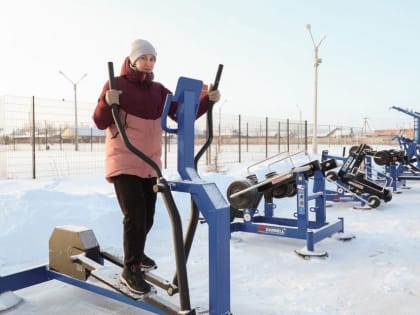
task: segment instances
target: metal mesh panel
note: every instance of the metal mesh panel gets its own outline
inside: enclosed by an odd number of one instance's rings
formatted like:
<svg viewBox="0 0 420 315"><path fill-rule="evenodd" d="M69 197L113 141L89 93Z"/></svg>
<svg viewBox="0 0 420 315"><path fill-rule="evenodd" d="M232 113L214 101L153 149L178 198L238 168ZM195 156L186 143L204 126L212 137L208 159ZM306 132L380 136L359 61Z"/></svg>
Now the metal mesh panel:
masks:
<svg viewBox="0 0 420 315"><path fill-rule="evenodd" d="M74 101L47 99L34 97L0 96L0 178L28 178L100 173L104 171L104 152L105 132L97 129L91 118L96 104L77 102L77 134L78 144L76 148L75 107ZM206 166L217 171L223 171L223 167L229 164L247 161L258 161L285 151L293 152L305 150L310 145L313 126L304 122L285 118L263 117L223 114L217 111L213 112L213 143L200 161L199 166ZM360 143L373 143L378 140L363 134L362 128L328 125L318 125L318 144L323 147L331 145L356 145ZM164 154L162 158L166 168L177 168L177 142L176 135L171 134L161 137ZM198 119L195 125L196 147L196 154L206 140L206 115ZM167 124L171 128L176 127L176 123L168 120Z"/></svg>

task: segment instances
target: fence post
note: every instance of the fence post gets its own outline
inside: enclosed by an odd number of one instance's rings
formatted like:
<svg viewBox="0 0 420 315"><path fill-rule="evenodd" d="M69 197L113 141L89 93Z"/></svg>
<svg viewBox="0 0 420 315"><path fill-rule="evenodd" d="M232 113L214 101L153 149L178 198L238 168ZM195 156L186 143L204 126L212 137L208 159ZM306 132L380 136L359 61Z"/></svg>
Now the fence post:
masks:
<svg viewBox="0 0 420 315"><path fill-rule="evenodd" d="M239 152L239 163L241 163L241 116L239 113L239 123L238 130L239 130L238 134L238 138L239 148L238 146Z"/></svg>
<svg viewBox="0 0 420 315"><path fill-rule="evenodd" d="M287 131L286 129L287 133L287 152L290 152L290 132L289 119L287 119L286 125L287 129L286 127Z"/></svg>
<svg viewBox="0 0 420 315"><path fill-rule="evenodd" d="M208 165L211 165L212 163L212 146L210 145L207 150L208 156ZM208 135L208 128L206 128L206 135Z"/></svg>
<svg viewBox="0 0 420 315"><path fill-rule="evenodd" d="M63 146L63 142L62 133L63 132L60 126L59 131L60 146L60 151L64 150L63 149L62 144Z"/></svg>
<svg viewBox="0 0 420 315"><path fill-rule="evenodd" d="M280 153L281 141L281 136L280 134L281 130L281 125L279 120L278 122L278 129L277 133L278 137L277 136L278 140L278 153Z"/></svg>
<svg viewBox="0 0 420 315"><path fill-rule="evenodd" d="M266 117L265 122L265 157L267 160L268 156L268 117Z"/></svg>
<svg viewBox="0 0 420 315"><path fill-rule="evenodd" d="M247 121L246 126L246 152L249 152L249 126Z"/></svg>
<svg viewBox="0 0 420 315"><path fill-rule="evenodd" d="M44 120L45 130L45 148L46 150L50 149L48 147L48 132L46 120Z"/></svg>
<svg viewBox="0 0 420 315"><path fill-rule="evenodd" d="M297 124L297 145L299 151L300 148L300 138L301 134L300 136L301 128L301 120L299 120L299 122Z"/></svg>
<svg viewBox="0 0 420 315"><path fill-rule="evenodd" d="M164 134L164 169L167 169L167 154L168 142L168 138L167 131L165 131Z"/></svg>
<svg viewBox="0 0 420 315"><path fill-rule="evenodd" d="M32 100L32 178L35 179L36 177L36 158L35 153L36 155L35 144L35 98L33 95Z"/></svg>
<svg viewBox="0 0 420 315"><path fill-rule="evenodd" d="M332 137L331 132L331 125L329 125L328 136L328 146L330 149L331 141L331 135Z"/></svg>
<svg viewBox="0 0 420 315"><path fill-rule="evenodd" d="M221 144L222 140L221 131L221 107L219 107L219 115L218 120L219 118L218 125L218 134L217 151L219 153L221 153Z"/></svg>
<svg viewBox="0 0 420 315"><path fill-rule="evenodd" d="M305 155L307 155L308 151L308 144L307 146L308 142L308 135L307 120L305 120L304 125L305 141Z"/></svg>

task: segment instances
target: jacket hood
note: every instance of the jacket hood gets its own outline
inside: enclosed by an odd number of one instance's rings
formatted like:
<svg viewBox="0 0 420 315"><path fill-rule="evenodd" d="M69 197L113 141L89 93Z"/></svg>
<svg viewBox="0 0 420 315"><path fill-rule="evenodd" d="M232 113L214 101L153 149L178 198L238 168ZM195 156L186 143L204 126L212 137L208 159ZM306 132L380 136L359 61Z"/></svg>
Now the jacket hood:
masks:
<svg viewBox="0 0 420 315"><path fill-rule="evenodd" d="M148 86L150 85L154 78L154 76L153 72L151 73L140 71L138 71L134 69L130 66L130 61L129 57L126 57L121 69L121 76L125 76L128 80L136 83L141 85Z"/></svg>

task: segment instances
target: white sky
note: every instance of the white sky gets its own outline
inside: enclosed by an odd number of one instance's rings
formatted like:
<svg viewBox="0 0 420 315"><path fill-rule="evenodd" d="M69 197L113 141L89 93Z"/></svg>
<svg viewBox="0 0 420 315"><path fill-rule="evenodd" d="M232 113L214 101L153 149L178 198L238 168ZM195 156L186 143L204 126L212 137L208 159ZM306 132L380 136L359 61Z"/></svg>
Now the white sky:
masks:
<svg viewBox="0 0 420 315"><path fill-rule="evenodd" d="M419 60L420 48L417 38L420 25L420 2L412 0L394 1L389 0L353 1L349 2L329 0L307 1L264 0L260 1L195 1L93 0L51 1L0 0L0 95L34 96L61 99L73 99L73 88L57 71L61 70L74 81L87 74L77 87L79 101L95 102L107 78L107 62L113 60L117 74L134 38L145 38L152 42L158 51L158 61L155 68L156 79L173 91L179 76L193 77L207 82L212 82L219 62L225 65L220 87L224 113L297 119L301 110L302 118L312 122L314 77L313 64L314 53L313 45L305 25L310 22L315 42L327 35L319 50L319 56L324 60L319 68L318 124L339 124L362 127L366 116L372 129L404 127L412 127L412 119L405 115L388 109L393 105L420 111L418 103Z"/></svg>

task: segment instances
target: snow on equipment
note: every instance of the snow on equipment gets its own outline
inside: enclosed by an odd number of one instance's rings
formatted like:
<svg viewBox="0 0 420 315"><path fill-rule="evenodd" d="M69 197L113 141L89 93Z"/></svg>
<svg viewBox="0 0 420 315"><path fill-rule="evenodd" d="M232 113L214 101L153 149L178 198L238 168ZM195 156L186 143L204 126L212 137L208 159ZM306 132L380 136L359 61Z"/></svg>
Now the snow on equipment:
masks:
<svg viewBox="0 0 420 315"><path fill-rule="evenodd" d="M122 260L106 252L102 252L92 230L86 227L74 226L61 226L54 229L49 242L49 265L38 267L2 277L0 279L0 311L19 303L19 297L8 303L2 300L7 295L14 297L13 291L44 282L55 279L134 306L156 314L199 314L203 312L218 315L230 315L230 247L229 206L222 194L214 183L208 183L201 179L197 172L197 162L212 141L212 126L209 126L208 140L194 159L194 125L199 103L199 98L203 83L197 80L181 77L178 82L175 94L167 96L162 117L162 127L168 132L178 134L178 171L181 177L180 181L167 181L156 164L130 143L119 117L119 106L112 104L112 113L119 132L126 146L135 154L153 167L158 175L158 182L154 189L160 193L167 209L172 227L172 235L176 269L172 283L163 279L148 270L143 277L153 285L151 292L143 295L134 294L119 282L119 276L122 270ZM200 211L208 223L209 263L209 305L207 311L191 307L186 262L190 250ZM180 216L171 191L187 192L191 195L192 206L190 222L184 242ZM171 102L178 102L177 115L178 129L172 129L165 126ZM179 294L179 306L160 297L158 289L162 289L170 295ZM113 82L114 74L111 61L108 65L110 80L110 89L114 86ZM220 64L213 87L217 89L223 66ZM212 123L211 113L214 103L210 103L207 115L208 122ZM90 281L91 276L100 281Z"/></svg>
<svg viewBox="0 0 420 315"><path fill-rule="evenodd" d="M279 174L272 172L268 173L263 181L258 182L256 174L251 174L244 180L233 181L227 188L227 194L231 209L231 232L246 232L267 235L300 239L306 240L306 247L294 251L299 255L305 257L317 256L322 257L328 256L326 251L317 251L314 247L315 243L336 233L341 239L348 240L355 236L344 234L344 223L342 218L332 223L326 222L325 177L325 172L337 166L335 160L331 159L320 163L317 159ZM296 212L293 214L294 218L283 218L274 216L274 209L277 207L273 199L296 196ZM259 213L258 206L264 198L264 213ZM309 179L313 179L313 193L309 194ZM315 204L310 206L310 202Z"/></svg>
<svg viewBox="0 0 420 315"><path fill-rule="evenodd" d="M341 202L346 202L351 201L362 202L360 207L353 206L356 208L360 208L364 209L375 208L381 204L381 200L388 203L392 198L392 193L389 187L392 182L392 178L383 173L373 170L371 164L371 157L374 153L365 143L359 146L351 148L349 154L346 158L329 155L327 150L322 151L322 161L327 160L332 158L344 161L338 171L331 171L327 172L326 179L330 182L334 183L337 187L337 191L329 190L326 191L326 197L328 201ZM372 175L374 171L378 180L373 179Z"/></svg>

